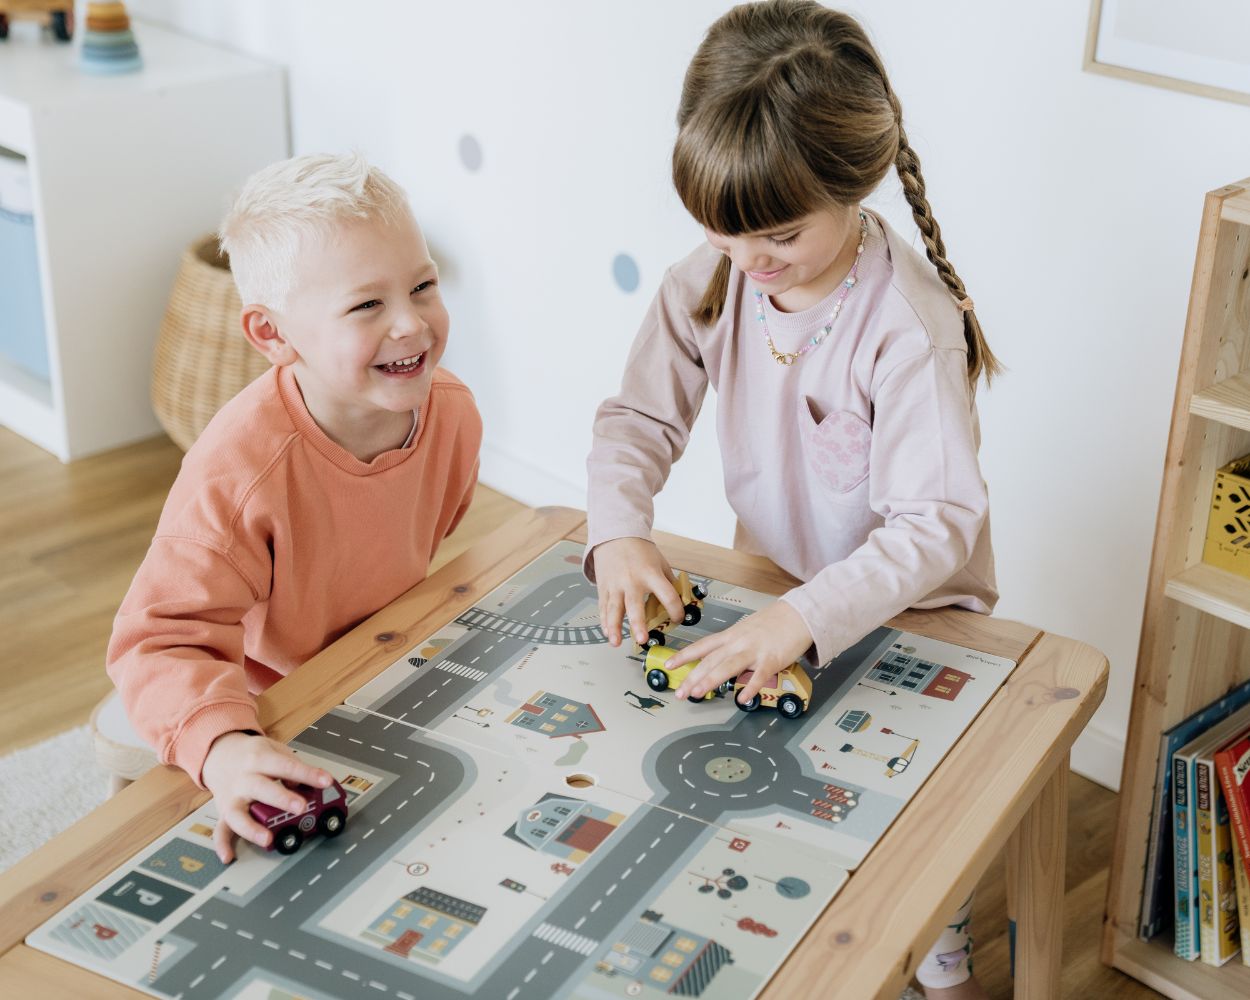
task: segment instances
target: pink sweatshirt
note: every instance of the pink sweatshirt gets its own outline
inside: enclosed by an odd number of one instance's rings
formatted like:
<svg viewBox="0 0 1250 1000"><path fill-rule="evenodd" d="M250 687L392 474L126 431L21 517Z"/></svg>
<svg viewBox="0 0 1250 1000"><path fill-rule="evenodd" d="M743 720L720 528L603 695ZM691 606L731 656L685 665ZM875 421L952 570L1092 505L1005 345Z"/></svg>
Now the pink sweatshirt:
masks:
<svg viewBox="0 0 1250 1000"><path fill-rule="evenodd" d="M765 343L750 281L734 267L723 317L710 329L690 319L721 254L705 243L667 272L630 353L620 393L600 405L589 459L587 574L593 579L593 546L618 537L651 537L654 498L685 447L709 383L718 394L717 417L726 495L739 520L735 546L770 559L804 583L783 596L804 619L823 663L905 608L956 605L989 614L997 600L989 531L987 490L978 466L979 426L968 381L961 315L931 265L872 213L859 278L825 342L787 368L775 363ZM796 350L827 323L838 290L803 313L781 313L765 298L766 325L780 351Z"/></svg>
<svg viewBox="0 0 1250 1000"><path fill-rule="evenodd" d="M107 656L108 672L139 735L156 748L161 761L183 767L198 783L210 744L218 735L235 730L260 730L254 697L347 631L425 578L432 554L460 520L471 499L476 479L482 423L469 390L447 371L437 370L412 443L364 463L329 439L311 418L289 368L272 368L221 409L186 456L162 512L155 537L116 618Z"/></svg>

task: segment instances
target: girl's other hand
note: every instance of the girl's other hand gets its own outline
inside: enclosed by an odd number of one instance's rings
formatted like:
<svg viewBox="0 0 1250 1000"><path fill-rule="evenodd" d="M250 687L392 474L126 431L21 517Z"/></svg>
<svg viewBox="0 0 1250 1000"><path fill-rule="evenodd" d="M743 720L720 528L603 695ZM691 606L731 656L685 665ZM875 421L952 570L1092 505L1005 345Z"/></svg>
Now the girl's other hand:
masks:
<svg viewBox="0 0 1250 1000"><path fill-rule="evenodd" d="M748 668L754 672L738 697L739 702L746 703L774 680L779 671L797 660L812 644L812 637L799 613L785 601L777 601L768 607L741 620L726 630L706 636L680 650L667 661L666 668L670 670L697 659L701 661L683 681L675 693L678 699L699 698L723 682L735 678Z"/></svg>
<svg viewBox="0 0 1250 1000"><path fill-rule="evenodd" d="M223 734L212 743L202 769L203 784L213 794L219 818L213 839L217 854L223 863L228 864L234 859L234 839L236 834L262 848L267 848L272 840L271 832L255 820L248 809L253 802L261 802L289 812L300 812L307 804L300 794L282 783L304 784L317 788L327 788L333 779L328 772L305 763L288 747L267 737L237 731Z"/></svg>
<svg viewBox="0 0 1250 1000"><path fill-rule="evenodd" d="M631 634L646 635L646 600L648 594L654 594L666 610L672 621L681 622L684 615L684 608L674 586L672 569L655 544L648 539L633 537L623 537L599 544L592 553L598 596L601 624L610 644L615 647L622 642L622 615L629 617Z"/></svg>

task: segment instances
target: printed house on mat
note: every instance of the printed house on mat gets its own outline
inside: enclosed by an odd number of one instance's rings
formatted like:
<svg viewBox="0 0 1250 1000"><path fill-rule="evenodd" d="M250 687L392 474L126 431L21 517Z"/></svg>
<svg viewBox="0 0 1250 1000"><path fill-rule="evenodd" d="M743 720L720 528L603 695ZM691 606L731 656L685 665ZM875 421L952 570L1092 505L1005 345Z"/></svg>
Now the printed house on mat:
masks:
<svg viewBox="0 0 1250 1000"><path fill-rule="evenodd" d="M523 813L517 823L504 834L537 851L554 855L575 863L581 863L614 832L625 818L624 814L614 812L584 801L549 794Z"/></svg>
<svg viewBox="0 0 1250 1000"><path fill-rule="evenodd" d="M545 734L551 738L566 736L580 736L595 732L603 732L605 728L594 709L588 704L573 701L553 693L538 691L523 705L511 714L506 721L512 725Z"/></svg>
<svg viewBox="0 0 1250 1000"><path fill-rule="evenodd" d="M921 659L898 650L891 650L885 654L869 672L866 678L898 688L953 702L967 683L975 678L960 670Z"/></svg>
<svg viewBox="0 0 1250 1000"><path fill-rule="evenodd" d="M676 996L700 996L707 988L719 969L732 960L730 951L714 940L663 923L661 914L647 910L596 966L596 971L609 977L625 974Z"/></svg>
<svg viewBox="0 0 1250 1000"><path fill-rule="evenodd" d="M406 958L414 956L437 962L450 953L480 922L487 911L485 907L427 888L420 888L407 894L376 920L361 935L367 939L382 942L387 952Z"/></svg>

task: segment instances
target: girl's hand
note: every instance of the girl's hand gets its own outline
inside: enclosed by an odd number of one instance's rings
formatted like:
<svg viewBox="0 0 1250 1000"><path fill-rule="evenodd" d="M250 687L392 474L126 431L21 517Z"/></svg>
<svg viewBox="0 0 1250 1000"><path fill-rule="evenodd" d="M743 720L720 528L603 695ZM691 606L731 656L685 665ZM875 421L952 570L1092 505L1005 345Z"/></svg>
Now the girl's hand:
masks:
<svg viewBox="0 0 1250 1000"><path fill-rule="evenodd" d="M646 629L646 599L648 594L654 594L674 621L681 622L684 615L684 608L674 586L672 569L652 541L636 537L623 537L599 544L593 551L593 557L601 623L610 644L615 647L620 645L622 637L622 614L628 615L631 633L644 636Z"/></svg>
<svg viewBox="0 0 1250 1000"><path fill-rule="evenodd" d="M705 637L683 648L666 662L668 671L696 659L702 660L683 681L675 693L678 699L702 697L706 692L750 669L754 672L737 700L746 703L777 676L778 672L798 659L813 643L812 637L798 612L785 601L777 601L766 608L743 619L728 629Z"/></svg>
<svg viewBox="0 0 1250 1000"><path fill-rule="evenodd" d="M217 853L223 863L228 864L234 859L234 834L266 849L272 840L272 833L254 819L248 809L252 802L258 801L289 812L302 811L307 803L301 795L282 784L282 780L323 788L330 786L333 777L324 770L306 764L288 747L266 737L235 731L221 735L212 743L202 769L203 784L213 793L219 818L213 839Z"/></svg>

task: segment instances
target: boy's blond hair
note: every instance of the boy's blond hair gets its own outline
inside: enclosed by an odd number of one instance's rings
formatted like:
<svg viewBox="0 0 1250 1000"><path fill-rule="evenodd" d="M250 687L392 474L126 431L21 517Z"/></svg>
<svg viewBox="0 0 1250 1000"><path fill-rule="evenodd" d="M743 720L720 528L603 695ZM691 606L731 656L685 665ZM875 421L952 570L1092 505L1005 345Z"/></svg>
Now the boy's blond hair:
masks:
<svg viewBox="0 0 1250 1000"><path fill-rule="evenodd" d="M245 304L259 304L282 310L294 284L296 262L302 240L326 236L334 224L354 219L374 219L392 224L412 215L406 193L382 171L368 164L358 152L346 154L306 154L269 165L247 179L217 232L223 250L228 254L234 279Z"/></svg>

